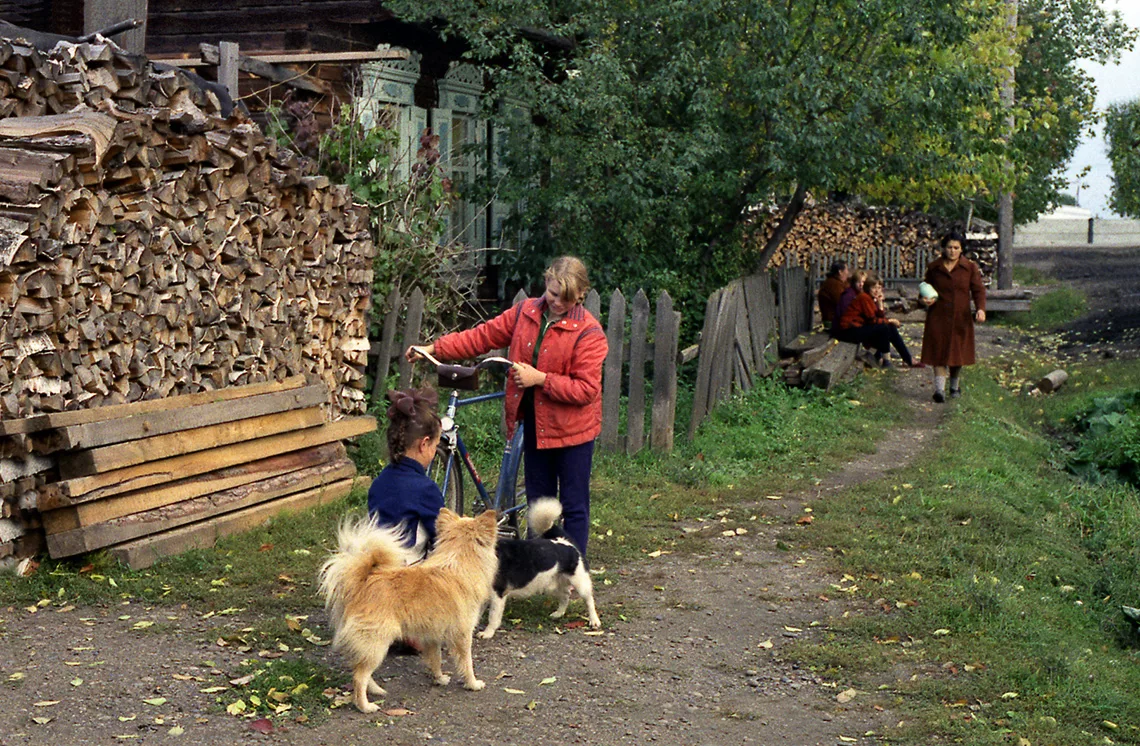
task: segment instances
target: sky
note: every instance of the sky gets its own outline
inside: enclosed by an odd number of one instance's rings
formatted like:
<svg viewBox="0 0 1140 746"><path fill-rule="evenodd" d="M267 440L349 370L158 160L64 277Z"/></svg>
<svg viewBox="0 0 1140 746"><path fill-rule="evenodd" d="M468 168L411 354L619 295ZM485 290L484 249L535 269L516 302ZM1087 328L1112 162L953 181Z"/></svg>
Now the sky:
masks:
<svg viewBox="0 0 1140 746"><path fill-rule="evenodd" d="M1080 206L1091 210L1096 217L1116 217L1107 205L1111 188L1112 171L1103 137L1103 125L1098 125L1096 133L1080 143L1066 171L1072 185L1069 191L1077 196ZM1082 67L1093 76L1097 87L1096 109L1103 111L1109 104L1140 98L1140 42L1131 49L1124 52L1117 65L1101 65L1088 62L1081 63ZM1101 0L1101 5L1108 10L1119 10L1128 26L1140 28L1140 0ZM1076 174L1086 166L1092 167L1089 175L1083 179L1078 193Z"/></svg>

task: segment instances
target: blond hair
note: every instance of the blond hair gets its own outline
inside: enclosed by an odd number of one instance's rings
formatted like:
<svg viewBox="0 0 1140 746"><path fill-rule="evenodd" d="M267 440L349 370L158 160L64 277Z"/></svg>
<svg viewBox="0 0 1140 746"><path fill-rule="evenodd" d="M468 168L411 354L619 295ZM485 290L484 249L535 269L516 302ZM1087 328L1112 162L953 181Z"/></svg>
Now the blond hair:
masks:
<svg viewBox="0 0 1140 746"><path fill-rule="evenodd" d="M849 284L857 290L861 290L869 272L865 269L856 269L851 275L849 279Z"/></svg>
<svg viewBox="0 0 1140 746"><path fill-rule="evenodd" d="M549 282L557 282L560 288L562 300L567 303L572 304L579 302L590 291L586 265L579 259L572 256L563 256L555 259L544 273L544 281Z"/></svg>

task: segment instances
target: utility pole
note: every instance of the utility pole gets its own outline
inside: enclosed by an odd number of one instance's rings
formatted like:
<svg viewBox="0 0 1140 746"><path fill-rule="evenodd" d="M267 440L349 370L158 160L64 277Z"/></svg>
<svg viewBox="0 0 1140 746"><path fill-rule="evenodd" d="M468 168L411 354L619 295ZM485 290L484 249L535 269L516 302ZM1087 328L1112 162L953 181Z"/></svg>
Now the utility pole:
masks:
<svg viewBox="0 0 1140 746"><path fill-rule="evenodd" d="M1004 191L999 195L998 216L997 287L1001 289L1011 288L1013 284L1013 199L1011 191ZM1015 124L1013 112L1015 89L1015 68L1012 62L1006 69L1007 73L1001 87L1000 96L1001 103L1006 112L1004 139L1007 145L1011 142L1014 132ZM1004 0L1011 46L1016 46L1018 9L1018 0ZM1013 169L1007 154L1005 167L1008 176Z"/></svg>

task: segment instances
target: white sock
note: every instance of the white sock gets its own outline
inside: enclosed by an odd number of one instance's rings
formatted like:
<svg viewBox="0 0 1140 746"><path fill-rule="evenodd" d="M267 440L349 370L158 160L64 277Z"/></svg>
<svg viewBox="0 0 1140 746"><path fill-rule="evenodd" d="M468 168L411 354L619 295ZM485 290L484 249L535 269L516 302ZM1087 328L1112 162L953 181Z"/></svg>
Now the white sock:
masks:
<svg viewBox="0 0 1140 746"><path fill-rule="evenodd" d="M944 393L945 389L946 377L944 376L936 375L934 378L934 383L936 392Z"/></svg>

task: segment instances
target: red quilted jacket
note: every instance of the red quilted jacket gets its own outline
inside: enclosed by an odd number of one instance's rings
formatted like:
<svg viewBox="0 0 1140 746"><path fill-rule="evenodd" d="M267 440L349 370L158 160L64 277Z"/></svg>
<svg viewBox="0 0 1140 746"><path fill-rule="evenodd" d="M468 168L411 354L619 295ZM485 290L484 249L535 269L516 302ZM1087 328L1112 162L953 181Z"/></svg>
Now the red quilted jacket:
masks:
<svg viewBox="0 0 1140 746"><path fill-rule="evenodd" d="M577 445L591 441L599 435L601 427L601 380L603 363L608 351L608 343L601 324L578 303L561 319L550 326L543 338L535 368L547 374L544 386L535 387L534 400L538 449L546 449ZM494 318L469 330L445 335L434 342L436 357L447 360L466 360L499 348L508 347L507 357L513 361L531 364L546 302L541 297L526 299ZM509 435L513 435L519 421L522 390L509 376L505 404Z"/></svg>

